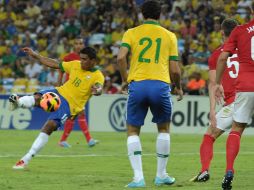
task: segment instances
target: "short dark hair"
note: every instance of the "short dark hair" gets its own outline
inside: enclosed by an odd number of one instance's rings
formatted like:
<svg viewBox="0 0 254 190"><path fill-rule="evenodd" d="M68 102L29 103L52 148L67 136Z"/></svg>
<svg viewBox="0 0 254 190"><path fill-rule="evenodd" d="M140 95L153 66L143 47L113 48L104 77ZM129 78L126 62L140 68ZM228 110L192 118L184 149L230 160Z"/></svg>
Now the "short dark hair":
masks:
<svg viewBox="0 0 254 190"><path fill-rule="evenodd" d="M94 48L90 47L86 47L80 50L80 54L85 54L91 59L96 59L97 55L96 54L96 50Z"/></svg>
<svg viewBox="0 0 254 190"><path fill-rule="evenodd" d="M238 23L235 19L227 18L229 19L225 19L222 23L221 26L223 31L224 31L225 36L226 36L228 37L232 31L238 24Z"/></svg>
<svg viewBox="0 0 254 190"><path fill-rule="evenodd" d="M142 13L145 19L150 19L148 18L158 20L160 17L161 10L161 6L158 0L147 0L149 1L145 1L141 8Z"/></svg>

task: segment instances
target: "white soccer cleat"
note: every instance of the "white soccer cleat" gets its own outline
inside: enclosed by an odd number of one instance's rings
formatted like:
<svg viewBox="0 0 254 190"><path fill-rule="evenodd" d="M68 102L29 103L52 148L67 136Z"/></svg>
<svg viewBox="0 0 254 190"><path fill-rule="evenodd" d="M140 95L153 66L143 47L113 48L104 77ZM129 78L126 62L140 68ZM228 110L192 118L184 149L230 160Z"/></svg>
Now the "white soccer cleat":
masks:
<svg viewBox="0 0 254 190"><path fill-rule="evenodd" d="M16 94L11 94L9 97L9 110L12 111L18 108L18 102L19 96Z"/></svg>
<svg viewBox="0 0 254 190"><path fill-rule="evenodd" d="M16 170L21 170L25 169L26 165L24 161L23 160L19 160L12 168Z"/></svg>

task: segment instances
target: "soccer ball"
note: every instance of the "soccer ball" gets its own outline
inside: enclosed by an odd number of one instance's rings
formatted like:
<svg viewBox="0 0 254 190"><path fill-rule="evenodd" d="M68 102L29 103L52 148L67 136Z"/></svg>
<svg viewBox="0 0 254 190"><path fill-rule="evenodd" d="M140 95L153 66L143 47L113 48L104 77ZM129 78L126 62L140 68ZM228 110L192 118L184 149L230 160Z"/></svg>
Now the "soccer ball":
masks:
<svg viewBox="0 0 254 190"><path fill-rule="evenodd" d="M43 94L40 101L40 105L43 110L47 112L53 112L57 110L60 106L61 102L60 98L56 93L50 92L46 92L48 93Z"/></svg>

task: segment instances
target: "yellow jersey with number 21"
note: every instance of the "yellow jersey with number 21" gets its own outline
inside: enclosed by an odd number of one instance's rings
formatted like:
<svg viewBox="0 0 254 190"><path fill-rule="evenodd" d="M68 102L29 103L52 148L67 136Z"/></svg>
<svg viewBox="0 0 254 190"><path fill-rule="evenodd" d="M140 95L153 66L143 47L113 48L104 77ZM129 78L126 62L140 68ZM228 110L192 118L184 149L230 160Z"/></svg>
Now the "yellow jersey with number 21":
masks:
<svg viewBox="0 0 254 190"><path fill-rule="evenodd" d="M128 30L124 34L121 46L126 46L131 54L130 68L127 80L129 84L131 81L152 80L159 80L170 84L169 67L169 60L178 60L178 54L177 39L175 34L160 26L157 22L153 21L145 21L144 24Z"/></svg>

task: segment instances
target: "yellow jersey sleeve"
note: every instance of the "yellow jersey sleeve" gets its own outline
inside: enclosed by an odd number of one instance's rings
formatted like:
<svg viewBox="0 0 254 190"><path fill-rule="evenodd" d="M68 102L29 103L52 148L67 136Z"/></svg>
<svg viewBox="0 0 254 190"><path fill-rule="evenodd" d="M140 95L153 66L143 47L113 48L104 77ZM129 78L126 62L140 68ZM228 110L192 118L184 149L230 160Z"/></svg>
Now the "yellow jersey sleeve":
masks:
<svg viewBox="0 0 254 190"><path fill-rule="evenodd" d="M61 62L59 65L61 71L69 74L71 70L71 68L78 62L76 61L71 61L69 62Z"/></svg>
<svg viewBox="0 0 254 190"><path fill-rule="evenodd" d="M170 50L169 60L179 61L177 60L179 60L178 55L178 47L176 35L173 33L172 32L170 37L171 41L171 44L173 44L169 47L171 47Z"/></svg>
<svg viewBox="0 0 254 190"><path fill-rule="evenodd" d="M122 40L121 46L126 47L129 49L129 53L131 51L131 47L132 41L130 33L131 33L130 30L127 30L124 34Z"/></svg>
<svg viewBox="0 0 254 190"><path fill-rule="evenodd" d="M95 79L94 84L98 84L98 83L103 86L104 84L105 79L102 73L100 72L98 72L97 77Z"/></svg>

